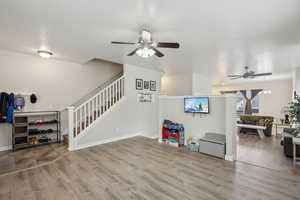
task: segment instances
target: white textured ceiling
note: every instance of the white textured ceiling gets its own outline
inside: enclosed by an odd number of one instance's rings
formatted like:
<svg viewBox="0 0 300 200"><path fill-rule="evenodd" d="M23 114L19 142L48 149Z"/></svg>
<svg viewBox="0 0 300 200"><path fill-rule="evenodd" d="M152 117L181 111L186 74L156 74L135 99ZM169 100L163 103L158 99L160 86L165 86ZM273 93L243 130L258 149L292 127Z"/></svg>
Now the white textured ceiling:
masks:
<svg viewBox="0 0 300 200"><path fill-rule="evenodd" d="M0 48L15 51L33 54L40 48L50 49L54 54L54 58L83 63L93 58L99 58L121 63L131 63L149 66L160 66L166 73L189 72L197 72L213 76L215 83L221 82L227 73L242 73L244 65L249 65L251 69L260 72L267 72L272 71L275 75L289 74L293 67L300 67L300 0L229 0L225 1L217 0L112 0L108 1L96 0L0 0ZM136 41L140 29L145 27L151 30L155 41L178 42L182 45L179 50L171 49L160 49L166 56L160 59L155 57L148 59L143 59L136 56L129 58L125 55L135 47L111 45L109 41Z"/></svg>

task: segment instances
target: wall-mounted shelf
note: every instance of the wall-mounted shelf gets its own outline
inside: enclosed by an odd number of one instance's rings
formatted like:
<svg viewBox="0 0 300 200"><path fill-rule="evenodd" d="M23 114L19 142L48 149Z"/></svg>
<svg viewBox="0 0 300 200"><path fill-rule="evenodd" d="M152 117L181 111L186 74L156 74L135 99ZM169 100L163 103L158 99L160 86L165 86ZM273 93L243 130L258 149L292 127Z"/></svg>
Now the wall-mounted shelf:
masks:
<svg viewBox="0 0 300 200"><path fill-rule="evenodd" d="M52 143L59 143L61 135L60 126L60 111L42 111L38 112L14 112L12 131L12 137L13 151L20 149L29 148L37 146L44 145Z"/></svg>

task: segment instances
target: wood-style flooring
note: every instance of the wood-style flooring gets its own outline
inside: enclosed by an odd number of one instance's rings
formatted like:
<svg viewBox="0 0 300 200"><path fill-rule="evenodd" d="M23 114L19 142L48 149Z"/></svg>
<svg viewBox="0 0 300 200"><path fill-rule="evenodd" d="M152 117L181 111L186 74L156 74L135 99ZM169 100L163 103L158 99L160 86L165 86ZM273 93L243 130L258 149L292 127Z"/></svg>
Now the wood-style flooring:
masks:
<svg viewBox="0 0 300 200"><path fill-rule="evenodd" d="M46 145L33 148L30 148L22 150L14 151L16 152L8 151L0 152L0 175L30 168L46 164L53 161L57 159L61 156L68 152L66 146L61 144L54 143L52 144Z"/></svg>
<svg viewBox="0 0 300 200"><path fill-rule="evenodd" d="M75 199L90 200L111 199L115 200L138 199L168 200L173 199L183 200L187 199L208 200L233 200L276 199L281 200L300 199L300 174L296 172L282 172L259 167L239 162L234 163L191 152L187 152L166 145L160 144L155 140L139 137L133 138L94 147L75 152L68 153L59 159L47 165L8 175L0 176L0 199L51 200L61 200Z"/></svg>
<svg viewBox="0 0 300 200"><path fill-rule="evenodd" d="M283 147L280 143L282 138L279 136L264 137L262 140L259 136L255 135L240 133L239 135L237 155L237 160L251 164L276 170L286 170L291 171L295 170L292 159L285 156L283 151Z"/></svg>

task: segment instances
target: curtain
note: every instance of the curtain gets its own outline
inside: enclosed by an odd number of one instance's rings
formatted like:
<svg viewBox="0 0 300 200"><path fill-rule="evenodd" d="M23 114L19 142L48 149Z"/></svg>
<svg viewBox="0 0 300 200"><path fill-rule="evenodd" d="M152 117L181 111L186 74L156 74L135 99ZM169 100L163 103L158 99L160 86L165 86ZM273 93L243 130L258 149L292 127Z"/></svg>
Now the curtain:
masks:
<svg viewBox="0 0 300 200"><path fill-rule="evenodd" d="M251 90L251 96L249 99L247 96L247 92L246 90L242 90L240 91L243 95L246 101L244 113L247 114L251 115L252 113L252 109L251 100L261 91L263 90L261 89L253 89L255 90Z"/></svg>

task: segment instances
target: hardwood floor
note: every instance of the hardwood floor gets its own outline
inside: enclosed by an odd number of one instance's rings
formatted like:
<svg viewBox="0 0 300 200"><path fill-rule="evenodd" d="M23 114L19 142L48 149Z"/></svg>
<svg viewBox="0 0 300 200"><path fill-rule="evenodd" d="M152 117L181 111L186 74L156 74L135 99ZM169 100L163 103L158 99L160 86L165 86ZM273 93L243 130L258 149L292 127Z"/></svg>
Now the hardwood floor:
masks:
<svg viewBox="0 0 300 200"><path fill-rule="evenodd" d="M54 143L46 146L40 146L38 147L21 150L16 151L14 152L10 151L0 152L0 175L13 172L22 170L38 166L46 164L53 161L57 159L61 156L68 152L67 147L61 144L59 144Z"/></svg>
<svg viewBox="0 0 300 200"><path fill-rule="evenodd" d="M239 136L238 144L237 159L240 161L255 165L272 169L277 170L286 170L291 171L295 170L292 159L285 156L283 152L283 147L280 143L282 138L279 136L263 137L265 138L261 139L256 135L247 134L241 133Z"/></svg>
<svg viewBox="0 0 300 200"><path fill-rule="evenodd" d="M80 199L84 200L97 199L164 199L201 199L205 200L246 199L278 199L283 200L300 199L300 174L296 171L276 171L239 162L234 163L202 155L198 153L186 152L173 147L157 143L157 141L141 137L136 137L130 139L119 141L69 153L54 162L43 166L12 174L0 176L0 199L27 199L49 200L60 199Z"/></svg>

